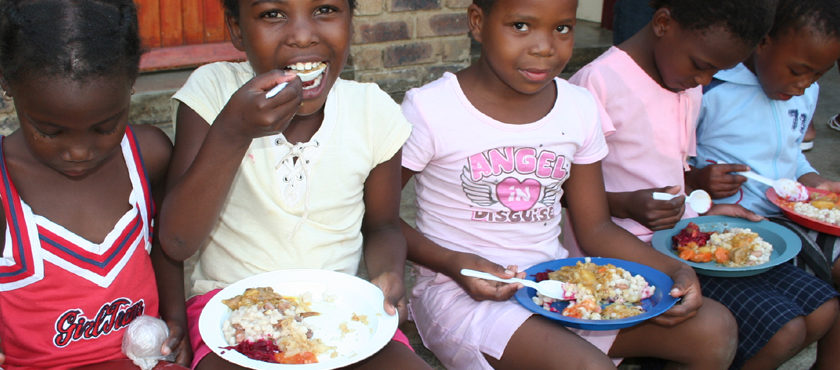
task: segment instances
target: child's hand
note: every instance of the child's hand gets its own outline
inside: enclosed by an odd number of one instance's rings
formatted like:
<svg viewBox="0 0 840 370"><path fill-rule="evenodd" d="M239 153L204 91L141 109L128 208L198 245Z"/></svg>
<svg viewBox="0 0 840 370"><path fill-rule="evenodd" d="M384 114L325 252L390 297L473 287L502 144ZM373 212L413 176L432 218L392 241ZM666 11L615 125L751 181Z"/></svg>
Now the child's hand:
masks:
<svg viewBox="0 0 840 370"><path fill-rule="evenodd" d="M686 183L687 187L694 189L702 189L707 191L713 199L725 198L738 192L742 183L748 180L744 177L731 172L741 172L750 170L748 166L741 164L713 164L699 169L693 169L685 174Z"/></svg>
<svg viewBox="0 0 840 370"><path fill-rule="evenodd" d="M702 304L703 298L699 282L693 269L687 265L681 264L682 266L676 272L671 275L674 284L670 292L670 296L682 299L670 309L652 320L659 325L670 326L678 324L694 316Z"/></svg>
<svg viewBox="0 0 840 370"><path fill-rule="evenodd" d="M834 181L830 181L826 180L826 181L817 186L818 189L830 191L836 193L840 193L840 182Z"/></svg>
<svg viewBox="0 0 840 370"><path fill-rule="evenodd" d="M386 272L370 279L371 283L375 285L381 289L385 297L384 304L385 311L390 315L399 314L400 323L407 319L407 314L404 282L403 277L391 272Z"/></svg>
<svg viewBox="0 0 840 370"><path fill-rule="evenodd" d="M174 354L174 362L185 367L189 367L192 360L192 352L188 337L185 334L186 326L179 322L174 320L165 320L166 323L169 330L169 335L161 347L161 354L164 356L169 356L170 354Z"/></svg>
<svg viewBox="0 0 840 370"><path fill-rule="evenodd" d="M749 210L738 204L713 204L709 211L704 215L722 215L741 218L756 222L760 221L765 218Z"/></svg>
<svg viewBox="0 0 840 370"><path fill-rule="evenodd" d="M671 228L680 220L684 210L685 196L677 197L667 201L653 199L652 192L663 192L671 194L677 194L680 190L680 186L672 186L670 187L651 189L644 189L628 193L625 193L624 207L630 218L638 222L651 230L659 230Z"/></svg>
<svg viewBox="0 0 840 370"><path fill-rule="evenodd" d="M288 74L280 70L272 70L272 71L256 76L234 93L216 119L214 125L224 125L231 138L238 138L248 143L254 138L280 133L286 129L299 108L302 100L302 91L300 79L296 78L294 74ZM272 98L266 98L266 93L283 81L289 83L285 88Z"/></svg>
<svg viewBox="0 0 840 370"><path fill-rule="evenodd" d="M466 268L489 273L502 278L525 278L525 272L518 272L518 267L515 265L511 265L506 268L474 254L462 253L454 260L452 265L455 270L448 275L466 290L465 291L476 301L488 300L503 301L510 299L523 285L517 283L509 284L477 278L467 277L460 274L461 268Z"/></svg>

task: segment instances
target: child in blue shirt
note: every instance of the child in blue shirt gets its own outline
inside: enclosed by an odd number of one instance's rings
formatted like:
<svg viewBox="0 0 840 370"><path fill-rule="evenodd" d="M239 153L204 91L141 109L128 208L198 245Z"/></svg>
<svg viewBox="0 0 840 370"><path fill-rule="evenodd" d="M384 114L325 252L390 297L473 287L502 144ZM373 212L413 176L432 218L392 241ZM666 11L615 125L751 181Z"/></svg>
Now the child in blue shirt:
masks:
<svg viewBox="0 0 840 370"><path fill-rule="evenodd" d="M780 210L766 199L765 192L768 187L730 172L750 170L771 178L794 178L808 186L840 192L840 182L829 181L818 174L800 151L800 145L815 110L819 88L815 81L832 67L840 54L840 0L780 0L773 27L749 58L734 68L717 73L712 83L705 87L697 132L697 155L692 160L693 170L685 175L688 187L707 189L719 203L738 203L757 213L768 217L780 214ZM735 361L746 360L744 368L775 368L802 348L819 339L817 369L838 362L834 357L840 341L840 330L837 324L836 292L827 284L799 269L784 264L754 277L744 278L700 278L704 295L723 303L734 313L739 326L739 350ZM782 340L778 333L799 332L800 343ZM743 300L744 295L754 291L762 292L751 296L761 299Z"/></svg>

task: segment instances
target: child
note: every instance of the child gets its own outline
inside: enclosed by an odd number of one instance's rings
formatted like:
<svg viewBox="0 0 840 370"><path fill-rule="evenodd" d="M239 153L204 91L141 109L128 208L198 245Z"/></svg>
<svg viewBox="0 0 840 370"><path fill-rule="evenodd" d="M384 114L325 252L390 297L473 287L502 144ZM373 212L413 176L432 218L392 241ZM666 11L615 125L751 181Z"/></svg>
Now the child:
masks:
<svg viewBox="0 0 840 370"><path fill-rule="evenodd" d="M165 257L152 233L155 203L160 200L172 144L160 130L151 126L127 126L132 85L137 77L141 50L133 1L41 1L4 1L0 7L0 81L7 96L12 96L21 127L0 142L0 172L2 176L3 262L0 266L0 335L5 369L32 368L62 369L96 365L105 368L136 368L121 351L124 328L138 315L162 316L171 332L160 351L165 355L179 351L178 362L187 365L190 357L187 341L183 339L186 327L181 265Z"/></svg>
<svg viewBox="0 0 840 370"><path fill-rule="evenodd" d="M748 168L771 178L795 178L805 185L839 192L840 183L823 178L809 164L799 147L816 106L819 87L815 81L832 68L840 53L840 0L780 0L773 27L749 58L734 68L717 73L714 80L705 90L699 124L697 128L697 156L692 160L696 169L686 176L691 186L714 189L713 196L722 197L721 203L738 203L766 217L781 215L779 209L765 198L766 186L726 172ZM704 293L728 306L734 313L744 336L749 335L753 327L757 330L752 337L760 351L746 353L747 365L760 364L765 368L776 366L803 347L820 338L817 364L819 368L837 364L836 351L840 341L840 328L834 324L837 304L831 287L809 274L787 265L749 279L732 279L714 278L702 279ZM739 304L732 291L760 288L762 297L777 295L781 301L774 305L779 309L771 315L754 315L754 307L771 307L761 299L754 305ZM779 275L786 281L773 291L796 286L795 290L772 293L760 282L768 280ZM783 330L792 327L799 340L788 340L781 347L778 339ZM836 261L839 251L834 251L832 261ZM708 165L719 161L730 165ZM779 334L768 336L778 330Z"/></svg>
<svg viewBox="0 0 840 370"><path fill-rule="evenodd" d="M644 240L649 240L652 230L670 228L682 217L692 217L696 214L684 208L682 202L650 201L650 191L682 191L686 155L691 155L695 120L700 109L701 84L707 84L718 69L731 67L748 56L772 24L775 2L748 1L712 3L671 0L654 1L657 10L651 23L639 33L617 48L613 48L572 77L572 81L587 87L605 107L612 124L604 127L616 129L606 140L611 150L605 161L605 181L609 194L612 213L620 224ZM743 311L733 311L739 324L739 349L732 368L773 368L797 352L806 341L805 335L815 335L831 325L837 309L831 290L825 290L821 282L796 274L800 271L788 265L776 268L781 273L789 273L802 280L777 283L787 287L803 286L801 296L816 292L813 316L780 316L769 307L792 293L773 293L777 281L769 278L777 274L759 275L765 289L729 289L741 304ZM749 215L741 206L716 205L710 213L727 213L731 215ZM704 295L717 301L722 297L711 293L705 276L699 276ZM742 314L749 313L759 318L751 325L746 325ZM749 279L729 279L743 283ZM731 311L734 306L722 301ZM765 346L774 335L774 341Z"/></svg>
<svg viewBox="0 0 840 370"><path fill-rule="evenodd" d="M196 253L196 265L190 279L192 297L187 304L195 356L193 363L200 368L232 366L211 352L201 339L197 323L202 306L223 286L258 273L286 268L320 268L355 274L363 252L369 277L385 293L385 309L392 314L403 311L405 244L399 225L400 170L401 146L411 132L397 105L377 86L338 79L349 53L354 1L343 0L263 2L225 0L226 20L235 47L246 52L248 63L214 63L198 69L174 97L177 107L175 152L170 174L174 184L163 207L161 238L168 254L182 260ZM406 345L393 341L362 365L374 367L428 368L398 331ZM284 82L289 84L274 97L266 98L267 91ZM308 76L305 83L295 75L305 72Z"/></svg>
<svg viewBox="0 0 840 370"><path fill-rule="evenodd" d="M610 221L599 162L607 152L599 122L597 106L589 93L556 77L568 62L572 51L577 2L573 0L476 0L468 9L468 23L473 37L482 44L481 59L466 69L408 92L402 110L415 127L404 148L403 183L416 174L418 211L417 230L404 225L409 247L409 258L418 264L417 282L410 301L411 312L423 341L449 369L615 368L609 357L638 356L660 357L698 369L727 367L733 355L735 331L732 318L720 304L702 299L693 269L655 251ZM565 199L583 247L594 255L637 261L668 273L676 283L669 293L683 302L652 321L618 331L594 332L570 330L523 307L510 298L521 284L500 285L459 275L462 267L490 272L501 277L523 276L516 270L569 255L559 242L561 209L560 199L564 193L573 194Z"/></svg>

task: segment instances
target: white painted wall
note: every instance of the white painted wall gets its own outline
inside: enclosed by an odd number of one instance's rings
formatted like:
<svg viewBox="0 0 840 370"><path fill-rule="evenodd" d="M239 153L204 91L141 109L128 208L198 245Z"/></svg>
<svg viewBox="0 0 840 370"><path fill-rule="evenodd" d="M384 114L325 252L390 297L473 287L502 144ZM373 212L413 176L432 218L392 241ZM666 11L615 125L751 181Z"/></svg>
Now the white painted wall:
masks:
<svg viewBox="0 0 840 370"><path fill-rule="evenodd" d="M600 22L602 13L603 4L603 0L578 0L577 18L585 20L596 22Z"/></svg>

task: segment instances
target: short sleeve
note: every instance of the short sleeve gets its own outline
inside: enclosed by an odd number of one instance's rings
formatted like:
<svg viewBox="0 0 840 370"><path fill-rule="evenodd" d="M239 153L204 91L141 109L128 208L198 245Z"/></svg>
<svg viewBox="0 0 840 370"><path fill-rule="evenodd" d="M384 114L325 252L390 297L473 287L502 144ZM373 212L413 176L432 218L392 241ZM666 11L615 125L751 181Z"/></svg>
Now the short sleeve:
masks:
<svg viewBox="0 0 840 370"><path fill-rule="evenodd" d="M373 122L374 128L373 132L375 136L372 141L373 147L373 151L374 165L378 165L391 159L400 150L410 134L412 129L410 124L403 115L398 104L386 93L379 88L377 84L364 84L368 86L368 99L367 104L372 117L375 117Z"/></svg>
<svg viewBox="0 0 840 370"><path fill-rule="evenodd" d="M580 102L577 107L580 111L581 122L580 126L587 128L584 132L584 140L581 146L574 155L573 163L578 164L590 164L601 160L608 154L608 150L601 122L601 118L605 113L598 103L588 91L580 89L578 93Z"/></svg>
<svg viewBox="0 0 840 370"><path fill-rule="evenodd" d="M239 63L232 63L220 62L201 66L193 72L185 83L171 98L173 117L172 122L176 122L177 108L180 103L187 105L208 123L212 124L219 113L236 90L251 78L250 66Z"/></svg>
<svg viewBox="0 0 840 370"><path fill-rule="evenodd" d="M605 105L609 98L607 85L603 82L603 77L595 71L593 67L585 67L573 75L569 80L570 83L584 88L590 92L596 101L596 107L602 131L605 136L608 136L615 132L615 127L612 120L606 110Z"/></svg>
<svg viewBox="0 0 840 370"><path fill-rule="evenodd" d="M434 137L427 122L423 116L412 91L408 91L402 105L402 113L413 126L411 135L403 147L402 166L410 170L417 172L423 171L428 163L432 160L435 152L433 137Z"/></svg>

